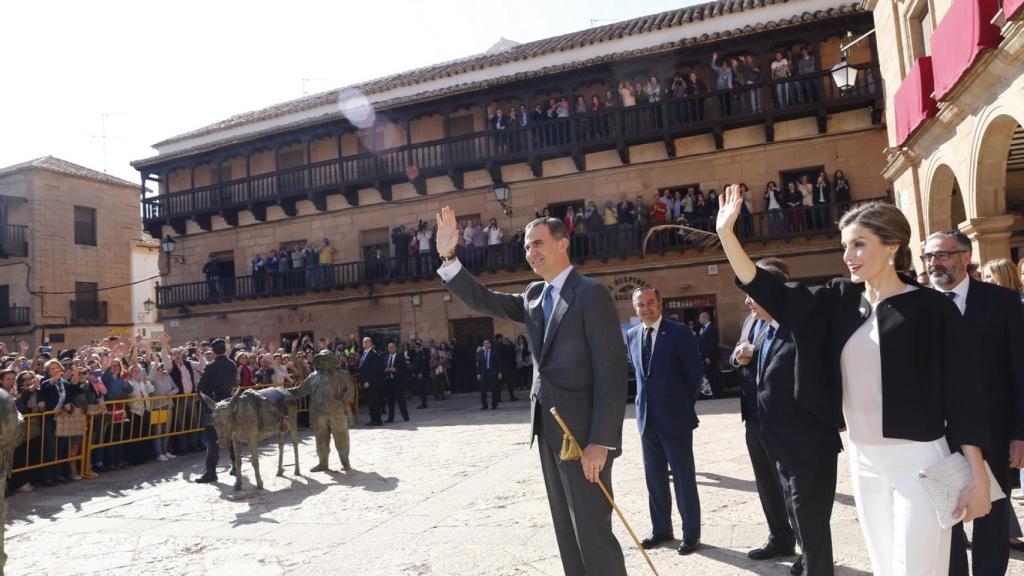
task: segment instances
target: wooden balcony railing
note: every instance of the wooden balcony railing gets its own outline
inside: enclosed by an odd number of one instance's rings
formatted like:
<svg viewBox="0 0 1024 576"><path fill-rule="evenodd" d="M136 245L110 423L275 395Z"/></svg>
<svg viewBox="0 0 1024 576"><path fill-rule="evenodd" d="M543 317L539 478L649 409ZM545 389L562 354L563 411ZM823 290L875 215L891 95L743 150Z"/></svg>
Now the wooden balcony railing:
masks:
<svg viewBox="0 0 1024 576"><path fill-rule="evenodd" d="M0 308L0 327L5 327L26 326L31 324L31 309L27 307L12 306L7 308Z"/></svg>
<svg viewBox="0 0 1024 576"><path fill-rule="evenodd" d="M281 296L313 291L353 288L361 285L435 279L439 261L436 254L428 253L399 258L383 256L357 261L292 270L288 272L269 272L231 277L212 277L206 280L157 287L157 305L160 309L211 304L239 299ZM745 242L768 241L836 234L839 217L852 206L868 200L846 204L832 204L743 215L737 224L737 232ZM572 235L569 248L571 260L577 264L596 259L600 260L641 256L646 231L637 227L615 225L593 233ZM522 244L513 242L487 247L458 247L457 254L463 264L474 273L522 270L528 267ZM679 252L697 247L673 231L664 231L653 236L647 246L647 253ZM714 216L689 220L691 228L714 231Z"/></svg>
<svg viewBox="0 0 1024 576"><path fill-rule="evenodd" d="M628 162L628 146L646 142L663 141L674 156L674 137L713 132L720 146L724 129L763 123L770 134L773 122L816 115L822 132L827 114L872 105L880 115L882 92L877 63L859 64L858 85L844 93L834 87L828 71L742 86L730 90L712 91L689 97L571 116L506 130L490 130L312 163L208 186L154 196L143 199L143 220L149 231L159 235L161 224L172 224L183 234L185 219L208 220L209 215L281 204L288 207L285 213L293 213L295 201L306 198L319 200L318 209L327 209L321 196L372 186L384 187L385 201L390 199L390 184L446 174L456 178L465 170L487 168L500 180L496 166L518 162L528 162L536 175L541 176L541 160L562 156L572 156L580 170L585 170L585 153L616 148L624 162Z"/></svg>
<svg viewBox="0 0 1024 576"><path fill-rule="evenodd" d="M4 223L0 225L0 257L28 257L28 227L24 225L16 225Z"/></svg>

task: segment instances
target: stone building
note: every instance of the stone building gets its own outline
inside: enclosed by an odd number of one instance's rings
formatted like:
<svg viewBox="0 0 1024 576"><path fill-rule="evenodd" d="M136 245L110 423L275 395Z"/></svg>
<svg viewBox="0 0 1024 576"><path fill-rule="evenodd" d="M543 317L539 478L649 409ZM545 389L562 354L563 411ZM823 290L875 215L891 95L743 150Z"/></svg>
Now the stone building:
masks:
<svg viewBox="0 0 1024 576"><path fill-rule="evenodd" d="M502 246L462 251L463 259L492 288L514 292L534 278L512 237L542 209L562 218L569 208L642 197L649 205L657 193L693 190L706 194L738 181L751 188L750 217L740 225L754 255L787 257L797 278L812 280L843 274L835 222L846 202L768 214L764 194L767 181L784 185L806 175L846 173L854 201L887 197L887 182L880 176L887 133L882 123L885 102L873 42L860 43L848 59L860 71L856 87L840 92L828 76L847 32L862 33L871 28L871 15L856 5L834 0L736 2L729 0L680 9L525 44L504 42L488 52L244 113L155 144L157 155L134 162L144 187L155 181L159 193L142 197L144 226L153 236L175 241L174 263L158 289L157 303L165 328L178 340L219 335L254 336L266 342L311 332L316 338L369 334L387 338L457 339L472 345L485 333L519 334L522 327L476 315L448 295L434 273L435 258L401 257L392 240L393 227L431 223L440 206L451 205L463 222L496 220L505 235ZM734 339L745 310L723 255L667 233L655 236L644 255L642 230L620 225L573 236L571 251L578 269L603 281L615 295L623 325L631 322L630 290L642 284L659 287L670 313L689 321L706 309L721 323L724 344ZM326 237L334 248L333 263L318 275L252 273L253 258L308 243L319 246ZM511 125L496 120L497 110L547 108L550 100L567 98L570 111L546 120L532 115ZM744 82L718 90L711 64L716 53L721 63L733 61ZM653 74L662 93L656 102L644 93L619 95L622 80L649 83ZM770 70L776 53L793 60L791 76L773 78ZM714 229L710 216L688 218L692 227ZM599 105L579 112L572 106L578 97ZM201 270L216 255L217 273L206 276ZM677 85L691 71L700 83ZM803 46L810 49L802 68L796 65Z"/></svg>
<svg viewBox="0 0 1024 576"><path fill-rule="evenodd" d="M873 12L881 72L886 88L886 110L889 145L883 175L892 185L896 200L912 222L918 256L925 236L937 230L959 227L974 242L974 259L980 263L998 257L1020 260L1024 239L1024 12L1021 0L909 0L865 0L864 8Z"/></svg>
<svg viewBox="0 0 1024 576"><path fill-rule="evenodd" d="M137 185L51 156L0 169L0 228L3 238L0 265L0 339L9 346L24 338L33 347L47 341L57 347L74 347L114 334L129 337L132 325L131 270L132 239L139 236L139 198Z"/></svg>
<svg viewBox="0 0 1024 576"><path fill-rule="evenodd" d="M164 332L163 327L157 320L156 299L156 288L160 274L160 241L144 233L133 239L131 255L132 261L132 297L133 335L141 335L146 341L159 342Z"/></svg>

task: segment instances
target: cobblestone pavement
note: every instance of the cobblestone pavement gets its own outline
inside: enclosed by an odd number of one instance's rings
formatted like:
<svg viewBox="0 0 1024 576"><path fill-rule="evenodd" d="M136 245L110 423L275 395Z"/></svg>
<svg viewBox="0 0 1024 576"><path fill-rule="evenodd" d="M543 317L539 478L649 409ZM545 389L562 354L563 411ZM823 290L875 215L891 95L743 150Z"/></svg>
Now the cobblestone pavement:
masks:
<svg viewBox="0 0 1024 576"><path fill-rule="evenodd" d="M146 574L259 576L285 574L319 575L555 575L562 574L535 450L528 450L528 407L525 402L502 403L497 411L480 412L475 395L462 395L412 413L413 422L352 430L352 473L306 473L316 462L314 442L307 432L300 450L303 476L274 477L276 446L262 449L265 491L253 489L250 464L242 467L248 476L242 493L232 491L228 474L221 473L221 484L201 485L185 481L201 473L202 457L197 453L166 463L151 463L98 478L11 497L7 529L8 575ZM680 558L672 546L651 551L660 574L788 574L789 562L751 562L745 552L761 544L767 535L744 445L737 398L701 402L698 406L702 424L694 437L703 514L703 546L698 554ZM615 462L614 485L620 507L641 537L650 530L638 437L631 405L624 428L624 454ZM837 501L832 521L838 574L866 574L869 567L855 517L846 464L841 457ZM613 519L631 574L650 573L620 523ZM1011 573L1024 575L1024 561L1011 559ZM292 460L290 447L285 455L286 468ZM340 467L335 453L330 463Z"/></svg>

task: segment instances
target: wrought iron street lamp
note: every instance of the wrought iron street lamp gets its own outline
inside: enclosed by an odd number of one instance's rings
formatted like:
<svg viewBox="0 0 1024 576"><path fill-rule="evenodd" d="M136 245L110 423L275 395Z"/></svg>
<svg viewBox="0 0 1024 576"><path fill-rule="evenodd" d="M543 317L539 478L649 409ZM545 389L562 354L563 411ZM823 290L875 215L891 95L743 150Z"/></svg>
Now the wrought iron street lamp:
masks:
<svg viewBox="0 0 1024 576"><path fill-rule="evenodd" d="M152 313L154 308L155 304L152 299L148 298L143 302L144 309L147 314Z"/></svg>
<svg viewBox="0 0 1024 576"><path fill-rule="evenodd" d="M503 212L506 216L512 216L512 209L509 204L510 190L505 184L498 184L493 187L493 191L496 199L501 206L502 206Z"/></svg>
<svg viewBox="0 0 1024 576"><path fill-rule="evenodd" d="M837 87L841 92L845 92L855 87L858 69L850 66L847 61L849 49L875 32L873 28L872 30L868 32L840 47L841 53L841 57L838 63L831 68L831 75L833 80ZM852 32L847 31L847 38L852 38Z"/></svg>

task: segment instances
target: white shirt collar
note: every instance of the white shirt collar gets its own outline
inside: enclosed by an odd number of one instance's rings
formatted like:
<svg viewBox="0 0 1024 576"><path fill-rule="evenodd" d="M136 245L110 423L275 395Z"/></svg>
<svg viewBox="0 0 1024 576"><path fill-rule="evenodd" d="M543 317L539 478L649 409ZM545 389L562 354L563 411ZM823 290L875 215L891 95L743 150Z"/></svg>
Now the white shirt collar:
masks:
<svg viewBox="0 0 1024 576"><path fill-rule="evenodd" d="M662 314L649 328L653 328L653 333L656 334L659 332L662 321L664 317ZM644 331L649 327L645 324L642 324Z"/></svg>
<svg viewBox="0 0 1024 576"><path fill-rule="evenodd" d="M551 286L551 297L553 298L559 295L562 288L568 276L573 269L573 265L569 265L547 284Z"/></svg>
<svg viewBox="0 0 1024 576"><path fill-rule="evenodd" d="M965 312L970 281L970 276L966 275L962 281L950 290L946 290L938 289L942 292L952 292L956 294L954 302L957 306L962 314Z"/></svg>

